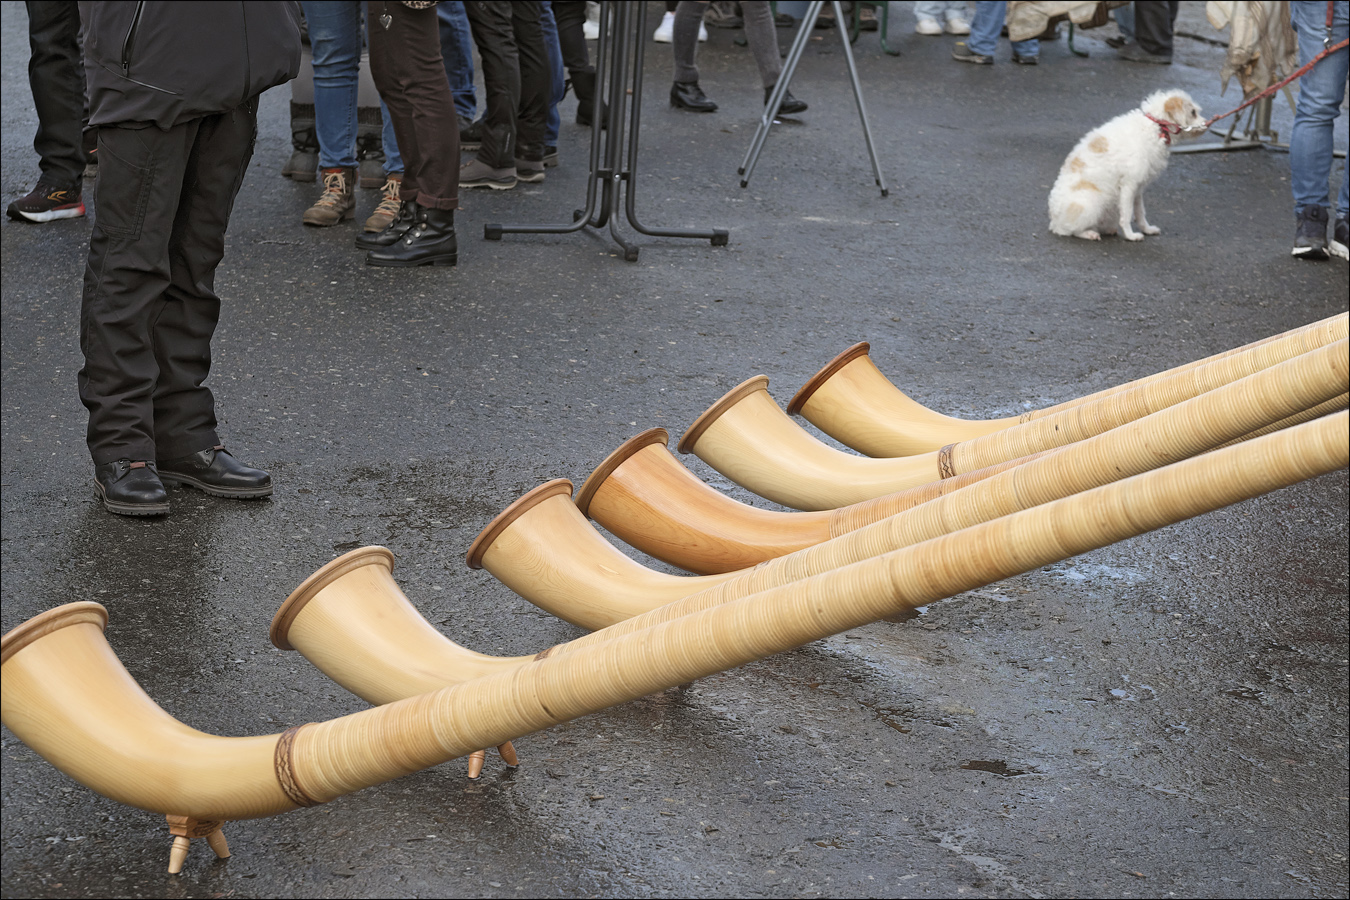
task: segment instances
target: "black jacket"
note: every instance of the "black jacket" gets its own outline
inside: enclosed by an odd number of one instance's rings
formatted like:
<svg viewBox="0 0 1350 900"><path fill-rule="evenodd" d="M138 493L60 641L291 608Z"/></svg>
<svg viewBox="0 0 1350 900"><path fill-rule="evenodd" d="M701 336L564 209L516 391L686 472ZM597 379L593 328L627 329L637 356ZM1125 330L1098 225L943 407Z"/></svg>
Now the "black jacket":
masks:
<svg viewBox="0 0 1350 900"><path fill-rule="evenodd" d="M84 49L91 126L143 121L167 129L194 118L232 110L267 89L294 78L299 70L301 52L299 4L291 0L221 0L214 2L101 0L79 3L84 33Z"/></svg>

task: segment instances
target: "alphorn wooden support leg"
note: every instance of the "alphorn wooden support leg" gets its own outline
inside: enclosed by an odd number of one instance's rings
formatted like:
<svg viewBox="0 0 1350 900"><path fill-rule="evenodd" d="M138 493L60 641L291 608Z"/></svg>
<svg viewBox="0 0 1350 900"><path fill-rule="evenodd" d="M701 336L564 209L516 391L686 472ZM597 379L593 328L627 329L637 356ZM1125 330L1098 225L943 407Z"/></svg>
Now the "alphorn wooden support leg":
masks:
<svg viewBox="0 0 1350 900"><path fill-rule="evenodd" d="M192 838L205 838L217 857L223 859L230 856L228 845L222 831L223 821L199 820L186 816L166 815L170 833L174 836L170 854L168 870L169 874L180 874L184 865Z"/></svg>
<svg viewBox="0 0 1350 900"><path fill-rule="evenodd" d="M470 754L468 762L468 778L473 779L480 777L485 761L486 750L477 750ZM520 764L512 742L508 741L496 747L499 754L508 767L515 768Z"/></svg>

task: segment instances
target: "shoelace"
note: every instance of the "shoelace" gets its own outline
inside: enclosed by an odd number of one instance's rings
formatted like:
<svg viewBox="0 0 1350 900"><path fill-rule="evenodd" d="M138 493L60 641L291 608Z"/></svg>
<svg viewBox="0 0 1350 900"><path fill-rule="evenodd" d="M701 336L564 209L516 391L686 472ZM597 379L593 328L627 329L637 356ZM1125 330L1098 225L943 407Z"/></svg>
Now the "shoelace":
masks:
<svg viewBox="0 0 1350 900"><path fill-rule="evenodd" d="M324 174L324 194L316 201L315 206L335 207L344 202L346 194L345 176L340 172Z"/></svg>
<svg viewBox="0 0 1350 900"><path fill-rule="evenodd" d="M392 216L397 214L400 206L400 192L401 182L391 179L386 182L382 189L383 196L375 211L376 214L386 213Z"/></svg>

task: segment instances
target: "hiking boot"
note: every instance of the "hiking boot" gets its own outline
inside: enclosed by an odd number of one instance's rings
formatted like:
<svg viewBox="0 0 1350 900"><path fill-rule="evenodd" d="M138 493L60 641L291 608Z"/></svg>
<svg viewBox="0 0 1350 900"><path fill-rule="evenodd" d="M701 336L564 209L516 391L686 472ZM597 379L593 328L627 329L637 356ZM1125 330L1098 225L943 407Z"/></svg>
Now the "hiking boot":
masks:
<svg viewBox="0 0 1350 900"><path fill-rule="evenodd" d="M59 189L50 184L39 181L36 187L26 195L10 203L7 212L11 219L43 223L61 219L83 217L87 213L79 190Z"/></svg>
<svg viewBox="0 0 1350 900"><path fill-rule="evenodd" d="M1331 254L1341 259L1350 261L1350 227L1347 223L1347 218L1343 216L1337 219L1334 226L1333 237L1329 244L1329 250Z"/></svg>
<svg viewBox="0 0 1350 900"><path fill-rule="evenodd" d="M324 192L316 202L303 214L302 220L304 224L324 227L333 226L344 220L354 218L356 168L322 168Z"/></svg>
<svg viewBox="0 0 1350 900"><path fill-rule="evenodd" d="M982 54L972 51L968 46L966 42L958 42L953 46L952 57L959 61L980 65L992 65L994 61L992 56Z"/></svg>
<svg viewBox="0 0 1350 900"><path fill-rule="evenodd" d="M455 266L457 262L457 242L454 227L454 211L418 207L416 222L399 240L389 246L369 250L366 259L367 265L387 267L412 267L424 265L443 266Z"/></svg>
<svg viewBox="0 0 1350 900"><path fill-rule="evenodd" d="M483 187L499 190L507 190L515 188L518 180L516 168L512 167L493 168L476 158L460 166L459 186L464 189Z"/></svg>
<svg viewBox="0 0 1350 900"><path fill-rule="evenodd" d="M1324 260L1328 258L1327 232L1328 211L1325 207L1309 205L1297 213L1297 219L1295 245L1290 253L1295 257L1311 260Z"/></svg>
<svg viewBox="0 0 1350 900"><path fill-rule="evenodd" d="M530 160L522 158L515 158L515 165L517 181L528 183L542 183L545 179L545 164L542 159L538 160Z"/></svg>
<svg viewBox="0 0 1350 900"><path fill-rule="evenodd" d="M373 212L364 223L364 231L372 233L384 231L394 220L398 216L401 204L400 197L400 192L402 173L390 173L382 189L381 200Z"/></svg>
<svg viewBox="0 0 1350 900"><path fill-rule="evenodd" d="M318 166L319 147L315 130L315 109L313 104L301 104L291 101L290 107L293 153L280 171L282 175L298 182L311 183L315 181L315 173Z"/></svg>
<svg viewBox="0 0 1350 900"><path fill-rule="evenodd" d="M363 233L356 238L355 246L366 251L389 246L397 242L413 227L417 224L421 214L421 207L413 200L401 202L396 216L385 229L377 233Z"/></svg>

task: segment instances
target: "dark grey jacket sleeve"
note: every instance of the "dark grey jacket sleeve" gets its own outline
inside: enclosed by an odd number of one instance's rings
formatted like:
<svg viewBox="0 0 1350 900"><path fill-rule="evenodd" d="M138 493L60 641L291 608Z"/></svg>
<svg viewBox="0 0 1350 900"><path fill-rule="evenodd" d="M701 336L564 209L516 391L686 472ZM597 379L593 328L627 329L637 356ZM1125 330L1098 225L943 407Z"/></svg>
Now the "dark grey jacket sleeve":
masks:
<svg viewBox="0 0 1350 900"><path fill-rule="evenodd" d="M151 123L166 129L191 119L234 109L267 89L296 77L300 62L300 11L295 0L215 0L211 2L102 0L79 3L85 34L84 45L91 125L133 122Z"/></svg>

